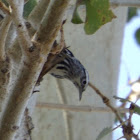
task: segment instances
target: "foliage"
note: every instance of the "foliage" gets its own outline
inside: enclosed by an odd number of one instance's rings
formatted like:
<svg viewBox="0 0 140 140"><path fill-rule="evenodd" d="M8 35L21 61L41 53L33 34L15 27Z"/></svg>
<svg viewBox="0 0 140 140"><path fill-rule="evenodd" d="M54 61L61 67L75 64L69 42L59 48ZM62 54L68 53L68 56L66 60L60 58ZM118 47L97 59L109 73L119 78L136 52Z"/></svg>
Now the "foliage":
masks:
<svg viewBox="0 0 140 140"><path fill-rule="evenodd" d="M26 19L36 5L37 3L37 1L35 0L30 0L25 4L24 9L24 13L23 14Z"/></svg>
<svg viewBox="0 0 140 140"><path fill-rule="evenodd" d="M139 46L140 44L140 28L138 28L135 33L135 37L136 41L138 44Z"/></svg>
<svg viewBox="0 0 140 140"><path fill-rule="evenodd" d="M108 134L113 131L112 128L113 127L107 127L103 129L99 134L96 139L96 140L100 140Z"/></svg>
<svg viewBox="0 0 140 140"><path fill-rule="evenodd" d="M113 96L114 98L119 100L119 101L123 103L124 102L132 102L128 100L127 99L115 96Z"/></svg>
<svg viewBox="0 0 140 140"><path fill-rule="evenodd" d="M129 7L128 9L128 13L127 22L130 22L134 17L138 16L137 12L137 8L133 7ZM139 46L140 44L140 28L138 28L135 32L135 37L136 41L138 44Z"/></svg>
<svg viewBox="0 0 140 140"><path fill-rule="evenodd" d="M78 12L78 8L79 6L84 4L82 1L82 3L77 1L73 14L71 22L75 24L79 24L83 23L83 22Z"/></svg>
<svg viewBox="0 0 140 140"><path fill-rule="evenodd" d="M84 28L86 34L92 34L96 32L101 26L109 22L114 18L116 17L113 13L109 8L110 8L109 4L109 0L103 0L99 1L95 0L84 0L84 4L86 7L86 18L84 22L85 23ZM77 10L78 9L77 7L81 4L78 4L75 9L74 12L72 20L73 23L78 24L83 23L83 22L80 17Z"/></svg>
<svg viewBox="0 0 140 140"><path fill-rule="evenodd" d="M128 13L127 22L131 21L131 19L137 15L137 8L133 7L129 7L128 9Z"/></svg>
<svg viewBox="0 0 140 140"><path fill-rule="evenodd" d="M133 107L133 112L139 115L140 115L140 107L131 101L128 100L124 98L119 98L121 97L114 96L115 99L117 99L122 102L129 102L133 105L134 109Z"/></svg>

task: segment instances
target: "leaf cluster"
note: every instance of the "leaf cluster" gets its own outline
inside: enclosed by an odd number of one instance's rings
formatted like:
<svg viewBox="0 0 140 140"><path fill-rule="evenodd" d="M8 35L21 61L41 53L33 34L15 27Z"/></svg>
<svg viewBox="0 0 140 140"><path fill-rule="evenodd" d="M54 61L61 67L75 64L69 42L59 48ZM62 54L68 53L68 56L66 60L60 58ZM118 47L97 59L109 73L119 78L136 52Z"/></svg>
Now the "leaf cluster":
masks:
<svg viewBox="0 0 140 140"><path fill-rule="evenodd" d="M89 34L94 34L101 26L109 22L114 18L116 18L116 17L110 9L110 7L109 0L100 0L102 1L96 0L77 0L77 1L74 11L72 21L75 24L79 24L84 23L84 29L86 34L91 35ZM78 12L78 7L81 5L85 5L86 9L86 17L84 21L81 18Z"/></svg>

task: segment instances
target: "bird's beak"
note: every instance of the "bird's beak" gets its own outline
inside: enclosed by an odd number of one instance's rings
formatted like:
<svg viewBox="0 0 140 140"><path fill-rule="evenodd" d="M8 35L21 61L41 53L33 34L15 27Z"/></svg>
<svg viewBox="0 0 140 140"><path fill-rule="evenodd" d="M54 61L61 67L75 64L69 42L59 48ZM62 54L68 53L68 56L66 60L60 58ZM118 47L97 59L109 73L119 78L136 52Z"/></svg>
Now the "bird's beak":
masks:
<svg viewBox="0 0 140 140"><path fill-rule="evenodd" d="M81 101L82 96L82 92L83 92L80 88L79 91L79 101Z"/></svg>

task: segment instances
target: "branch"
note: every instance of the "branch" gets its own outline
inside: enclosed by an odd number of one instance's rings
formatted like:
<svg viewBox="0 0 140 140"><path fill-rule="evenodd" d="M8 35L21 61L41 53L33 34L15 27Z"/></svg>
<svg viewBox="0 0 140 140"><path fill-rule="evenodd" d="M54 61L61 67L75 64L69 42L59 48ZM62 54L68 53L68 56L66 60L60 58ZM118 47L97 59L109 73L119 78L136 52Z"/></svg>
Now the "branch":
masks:
<svg viewBox="0 0 140 140"><path fill-rule="evenodd" d="M62 22L63 13L65 12L66 8L67 7L70 0L54 0L54 1L50 7L47 13L44 17L41 23L41 25L34 37L34 41L38 42L39 43L44 44L43 50L43 54L44 53L49 50L50 50L51 47L55 37L57 36L57 32L58 32L61 26Z"/></svg>
<svg viewBox="0 0 140 140"><path fill-rule="evenodd" d="M9 31L7 37L5 47L7 52L8 50L9 52L9 49L13 46L13 42L14 43L17 36L16 29L15 25L12 23L9 29ZM18 49L20 48L19 46ZM12 47L12 49L13 49L13 48Z"/></svg>
<svg viewBox="0 0 140 140"><path fill-rule="evenodd" d="M44 75L49 72L50 69L55 65L64 59L62 56L61 58L57 55L65 48L66 48L65 40L64 39L64 35L63 26L65 22L66 21L63 21L60 31L61 35L60 37L60 41L61 42L57 43L56 39L52 46L52 48L47 60L44 65L39 77L37 83L37 85L39 85L41 81L42 80Z"/></svg>
<svg viewBox="0 0 140 140"><path fill-rule="evenodd" d="M5 14L10 15L10 11L9 8L6 7L4 3L0 1L0 8Z"/></svg>
<svg viewBox="0 0 140 140"><path fill-rule="evenodd" d="M9 64L11 64L9 58L7 57L6 56L5 60L0 60L0 121L3 115L6 104L7 99L6 99L8 95L9 88L10 72L11 65Z"/></svg>
<svg viewBox="0 0 140 140"><path fill-rule="evenodd" d="M25 25L24 20L22 17L23 10L24 4L24 0L20 1L20 3L19 5L19 1L14 0L10 1L12 0L8 0L9 3L12 9L12 13L11 14L13 21L14 22L17 29L18 38L20 45L21 48L25 56L29 55L28 54L27 52L30 47L33 46L27 30Z"/></svg>
<svg viewBox="0 0 140 140"><path fill-rule="evenodd" d="M44 63L38 63L41 61L37 59L32 61L26 65L21 67L21 70L19 74L19 77L16 79L15 84L10 94L11 94L11 96L4 114L0 130L0 138L3 140L10 140L13 138L16 131L19 128L23 113L26 107L31 95L37 79L42 68L43 64ZM39 58L39 56L35 56L38 58Z"/></svg>
<svg viewBox="0 0 140 140"><path fill-rule="evenodd" d="M22 12L22 6L23 2L19 5L18 1L14 0L13 1L9 0L9 2L11 5L13 11L12 12L12 17L17 29L19 39L19 43L21 46L22 52L24 52L24 54L29 56L27 60L24 56L24 62L23 60L20 64L19 72L17 74L17 78L12 85L13 88L10 91L10 98L1 123L0 130L0 138L3 140L9 140L13 139L17 129L19 129L23 114L30 98L37 80L40 73L45 62L46 62L47 56L51 48L52 44L54 41L58 31L58 29L57 25L61 24L62 18L66 8L68 5L68 1L70 0L55 0L54 5L55 9L50 9L49 16L51 19L48 18L46 24L47 27L49 31L50 32L54 33L46 36L51 38L51 41L45 40L40 40L43 42L34 42L36 43L34 46L30 47L31 41L26 28L23 21L22 17L22 13L17 12ZM53 23L53 28L50 29L48 24L50 24ZM51 12L53 16L55 16L52 18L50 14ZM42 34L46 35L42 29ZM44 45L44 42L47 43L47 46ZM21 11L19 9L20 6L21 6ZM43 27L45 27L45 24L43 24ZM58 15L58 10L59 12L60 15ZM56 6L60 6L61 7L56 7ZM46 39L48 38L44 38L42 39ZM42 49L44 50L46 51L42 51Z"/></svg>
<svg viewBox="0 0 140 140"><path fill-rule="evenodd" d="M119 115L116 109L112 106L111 105L109 99L102 94L99 89L96 88L93 84L89 82L89 86L94 90L95 90L96 93L101 97L103 101L106 105L107 106L109 107L116 116L118 120L119 120L122 125L123 121Z"/></svg>
<svg viewBox="0 0 140 140"><path fill-rule="evenodd" d="M16 134L15 139L20 140L32 140L31 135L32 129L33 131L34 126L32 122L32 119L29 113L29 109L26 108L22 119L21 125Z"/></svg>
<svg viewBox="0 0 140 140"><path fill-rule="evenodd" d="M129 109L129 116L128 121L127 128L126 132L123 133L127 133L126 134L127 135L129 136L127 137L129 137L130 134L131 136L137 140L139 140L138 135L134 134L133 131L134 128L132 122L132 115L134 114L134 110L135 106L133 103L131 103ZM129 135L128 134L127 134L128 133L129 130L129 134Z"/></svg>
<svg viewBox="0 0 140 140"><path fill-rule="evenodd" d="M28 20L32 25L34 29L38 29L40 24L40 22L42 19L49 5L50 1L51 0L39 0L38 4L36 6L30 14L28 18Z"/></svg>
<svg viewBox="0 0 140 140"><path fill-rule="evenodd" d="M8 14L4 19L0 28L0 119L2 118L6 104L6 99L8 95L7 92L8 94L9 88L9 84L10 76L9 76L11 65L10 65L11 63L9 57L7 57L6 50L5 46L8 33L11 23L11 18Z"/></svg>
<svg viewBox="0 0 140 140"><path fill-rule="evenodd" d="M11 18L8 14L3 21L3 22L0 28L0 58L1 60L5 60L6 57L5 50L6 49L5 46L8 33L11 23Z"/></svg>
<svg viewBox="0 0 140 140"><path fill-rule="evenodd" d="M85 106L81 106L71 105L63 104L49 103L39 103L39 101L36 105L37 108L41 108L52 109L63 110L67 111L82 112L107 112L112 113L112 110L108 108L101 107L97 107L87 106L89 105ZM125 113L129 112L129 109L127 108L124 109L118 108L116 110L121 113Z"/></svg>
<svg viewBox="0 0 140 140"><path fill-rule="evenodd" d="M60 40L58 45L56 39L53 45L50 53L56 55L54 54L59 54L65 47L66 49L66 42L65 44L64 34L63 25L64 25L66 21L65 19L62 23L60 31Z"/></svg>
<svg viewBox="0 0 140 140"><path fill-rule="evenodd" d="M106 105L107 106L109 107L116 116L120 123L120 124L123 124L122 126L122 129L124 137L125 138L128 140L131 140L133 136L134 137L138 139L136 140L139 140L137 135L135 135L135 133L133 131L134 127L133 129L133 125L132 127L130 120L131 122L131 118L133 113L132 109L130 112L130 118L127 120L129 121L128 124L124 124L123 123L123 121L119 115L117 110L111 105L109 99L101 93L99 89L96 88L93 84L89 82L89 86L101 97L103 101ZM131 107L133 108L132 105Z"/></svg>

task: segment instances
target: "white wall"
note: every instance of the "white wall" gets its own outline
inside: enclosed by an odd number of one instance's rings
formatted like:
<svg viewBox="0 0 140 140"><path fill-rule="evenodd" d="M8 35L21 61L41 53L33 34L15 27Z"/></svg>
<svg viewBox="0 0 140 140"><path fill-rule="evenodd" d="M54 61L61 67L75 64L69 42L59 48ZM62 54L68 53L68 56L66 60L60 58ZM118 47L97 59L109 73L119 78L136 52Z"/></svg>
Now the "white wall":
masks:
<svg viewBox="0 0 140 140"><path fill-rule="evenodd" d="M70 48L74 54L82 63L86 67L89 72L90 77L90 81L100 89L105 95L111 99L114 94L116 94L117 83L119 71L119 67L123 34L124 26L126 19L127 12L127 8L120 7L113 10L117 18L102 27L93 35L85 35L82 25L74 25L70 22L71 18L70 15L65 26L65 39L66 43ZM35 127L33 134L33 139L36 140L95 140L97 136L103 128L111 126L114 119L113 115L110 113L99 113L95 112L91 113L65 112L54 110L36 108L33 116ZM39 93L38 102L57 103L62 103L74 105L91 105L97 107L103 107L105 106L100 98L88 87L86 91L83 95L82 101L79 103L79 96L77 90L72 83L66 80L56 80L53 76L47 75L42 83L41 88L41 93ZM111 135L109 135L104 138L104 140L112 140ZM61 88L62 95L60 97L60 92L58 86Z"/></svg>

